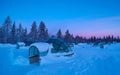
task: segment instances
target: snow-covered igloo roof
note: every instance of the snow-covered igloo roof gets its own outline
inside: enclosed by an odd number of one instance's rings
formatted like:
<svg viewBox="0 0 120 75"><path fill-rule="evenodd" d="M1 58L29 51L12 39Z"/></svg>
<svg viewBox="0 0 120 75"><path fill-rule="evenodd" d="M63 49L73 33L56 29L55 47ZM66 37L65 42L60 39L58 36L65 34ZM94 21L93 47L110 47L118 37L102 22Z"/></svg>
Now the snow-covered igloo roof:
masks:
<svg viewBox="0 0 120 75"><path fill-rule="evenodd" d="M39 51L40 52L44 52L50 49L51 47L52 49L52 45L47 43L42 43L44 42L40 43L34 43L30 45L30 47L34 47L33 46L37 48Z"/></svg>

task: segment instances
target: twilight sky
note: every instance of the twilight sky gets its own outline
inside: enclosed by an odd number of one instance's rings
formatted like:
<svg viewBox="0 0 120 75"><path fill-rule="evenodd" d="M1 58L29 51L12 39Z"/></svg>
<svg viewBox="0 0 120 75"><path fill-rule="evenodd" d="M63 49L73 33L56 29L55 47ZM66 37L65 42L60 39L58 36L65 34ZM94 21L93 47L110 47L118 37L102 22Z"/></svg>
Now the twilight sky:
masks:
<svg viewBox="0 0 120 75"><path fill-rule="evenodd" d="M120 36L120 0L0 0L0 24L2 24L7 16L10 16L13 22L14 20L18 26L19 22L20 24L21 22L24 27L28 27L28 30L33 22L34 21L38 22L37 23L38 26L41 20L45 22L46 26L51 34L56 34L57 30L60 29L61 29L64 33L66 29L70 29L68 30L75 35L89 36L93 35L100 36L107 35L111 35Z"/></svg>

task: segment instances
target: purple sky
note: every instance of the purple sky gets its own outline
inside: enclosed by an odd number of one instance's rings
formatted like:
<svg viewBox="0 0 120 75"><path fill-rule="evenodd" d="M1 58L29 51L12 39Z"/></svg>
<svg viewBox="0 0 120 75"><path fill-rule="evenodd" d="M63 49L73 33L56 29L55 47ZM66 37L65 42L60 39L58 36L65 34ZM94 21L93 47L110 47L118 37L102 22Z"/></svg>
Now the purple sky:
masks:
<svg viewBox="0 0 120 75"><path fill-rule="evenodd" d="M33 21L36 21L38 26L40 23L40 21L44 21L51 35L52 34L56 34L56 33L60 28L63 32L64 33L68 28L70 32L75 35L88 36L93 36L93 35L97 36L112 35L116 36L120 36L120 1L118 0L0 0L0 11L1 9L0 16L0 24L2 24L7 16L10 16L13 22L14 20L18 26L19 23L22 23L23 26L28 28L29 30Z"/></svg>

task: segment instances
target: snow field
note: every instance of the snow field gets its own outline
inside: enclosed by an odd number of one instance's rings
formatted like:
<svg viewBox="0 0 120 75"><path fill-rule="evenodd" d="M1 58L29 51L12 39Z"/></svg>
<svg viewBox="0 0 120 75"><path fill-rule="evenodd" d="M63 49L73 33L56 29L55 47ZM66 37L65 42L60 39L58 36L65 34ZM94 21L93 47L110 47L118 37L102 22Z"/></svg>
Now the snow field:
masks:
<svg viewBox="0 0 120 75"><path fill-rule="evenodd" d="M60 57L56 57L53 55L49 53L47 56L40 58L42 59L40 65L33 65L29 64L28 55L28 47L23 47L19 49L16 49L14 45L7 44L7 45L0 44L0 56L1 60L0 65L0 71L1 75L37 75L73 75L120 75L120 45L119 43L115 43L110 45L105 45L103 49L102 50L99 46L95 46L89 45L85 43L80 43L79 45L75 45L72 49L74 50L74 55L71 57L66 57L62 56Z"/></svg>

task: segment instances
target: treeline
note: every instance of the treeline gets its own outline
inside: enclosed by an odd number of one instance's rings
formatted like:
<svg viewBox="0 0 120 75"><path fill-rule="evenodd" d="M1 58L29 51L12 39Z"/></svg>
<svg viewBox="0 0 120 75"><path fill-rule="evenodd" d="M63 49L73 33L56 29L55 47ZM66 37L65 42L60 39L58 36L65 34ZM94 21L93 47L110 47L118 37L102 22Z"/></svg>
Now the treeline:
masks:
<svg viewBox="0 0 120 75"><path fill-rule="evenodd" d="M76 37L75 40L76 43L102 43L100 42L109 43L120 42L120 39L118 35L118 37L114 37L112 34L111 36L109 35L107 36L101 37L97 37L93 36L89 38L83 37L85 38L78 36Z"/></svg>
<svg viewBox="0 0 120 75"><path fill-rule="evenodd" d="M96 43L103 42L107 43L120 42L120 38L118 37L111 36L109 35L110 36L105 36L101 38L102 37L96 37L94 36L89 38L83 37L78 35L74 37L73 34L70 33L69 30L66 30L65 35L63 35L61 29L59 29L56 33L56 35L52 35L48 34L48 29L46 27L44 22L42 20L40 23L38 27L37 26L36 22L34 21L31 26L31 29L28 33L27 28L24 28L20 22L20 24L16 26L16 24L14 21L13 24L9 16L5 19L5 20L3 24L1 25L0 26L0 43L9 43L14 44L18 42L23 42L27 44L25 45L28 45L35 42L43 42L48 39L51 38L58 38L62 39L68 43L69 44L76 43L74 44L83 43Z"/></svg>
<svg viewBox="0 0 120 75"><path fill-rule="evenodd" d="M9 16L5 19L5 20L3 24L1 25L0 30L0 43L9 43L14 44L18 42L24 42L29 44L30 43L43 41L48 38L49 38L48 31L46 27L45 26L44 22L41 21L39 27L37 27L35 20L32 25L30 26L32 26L30 32L27 31L27 28L24 28L21 23L18 25L17 26L15 22L12 23L12 22Z"/></svg>
<svg viewBox="0 0 120 75"><path fill-rule="evenodd" d="M40 23L38 27L37 26L36 22L35 21L32 23L30 31L28 32L27 28L24 28L22 24L21 23L18 25L17 26L15 22L12 23L12 22L9 16L5 19L5 20L3 24L1 25L0 26L0 43L9 43L14 44L18 42L23 42L27 44L28 45L35 42L43 42L48 39L51 38L55 37L56 38L61 38L61 40L64 36L64 41L65 39L67 43L69 41L71 43L73 42L70 40L74 39L70 37L72 36L73 38L73 35L70 35L69 31L67 29L66 34L67 35L63 36L61 30L60 30L55 34L57 35L49 35L48 33L48 29L46 27L44 22L42 20Z"/></svg>

